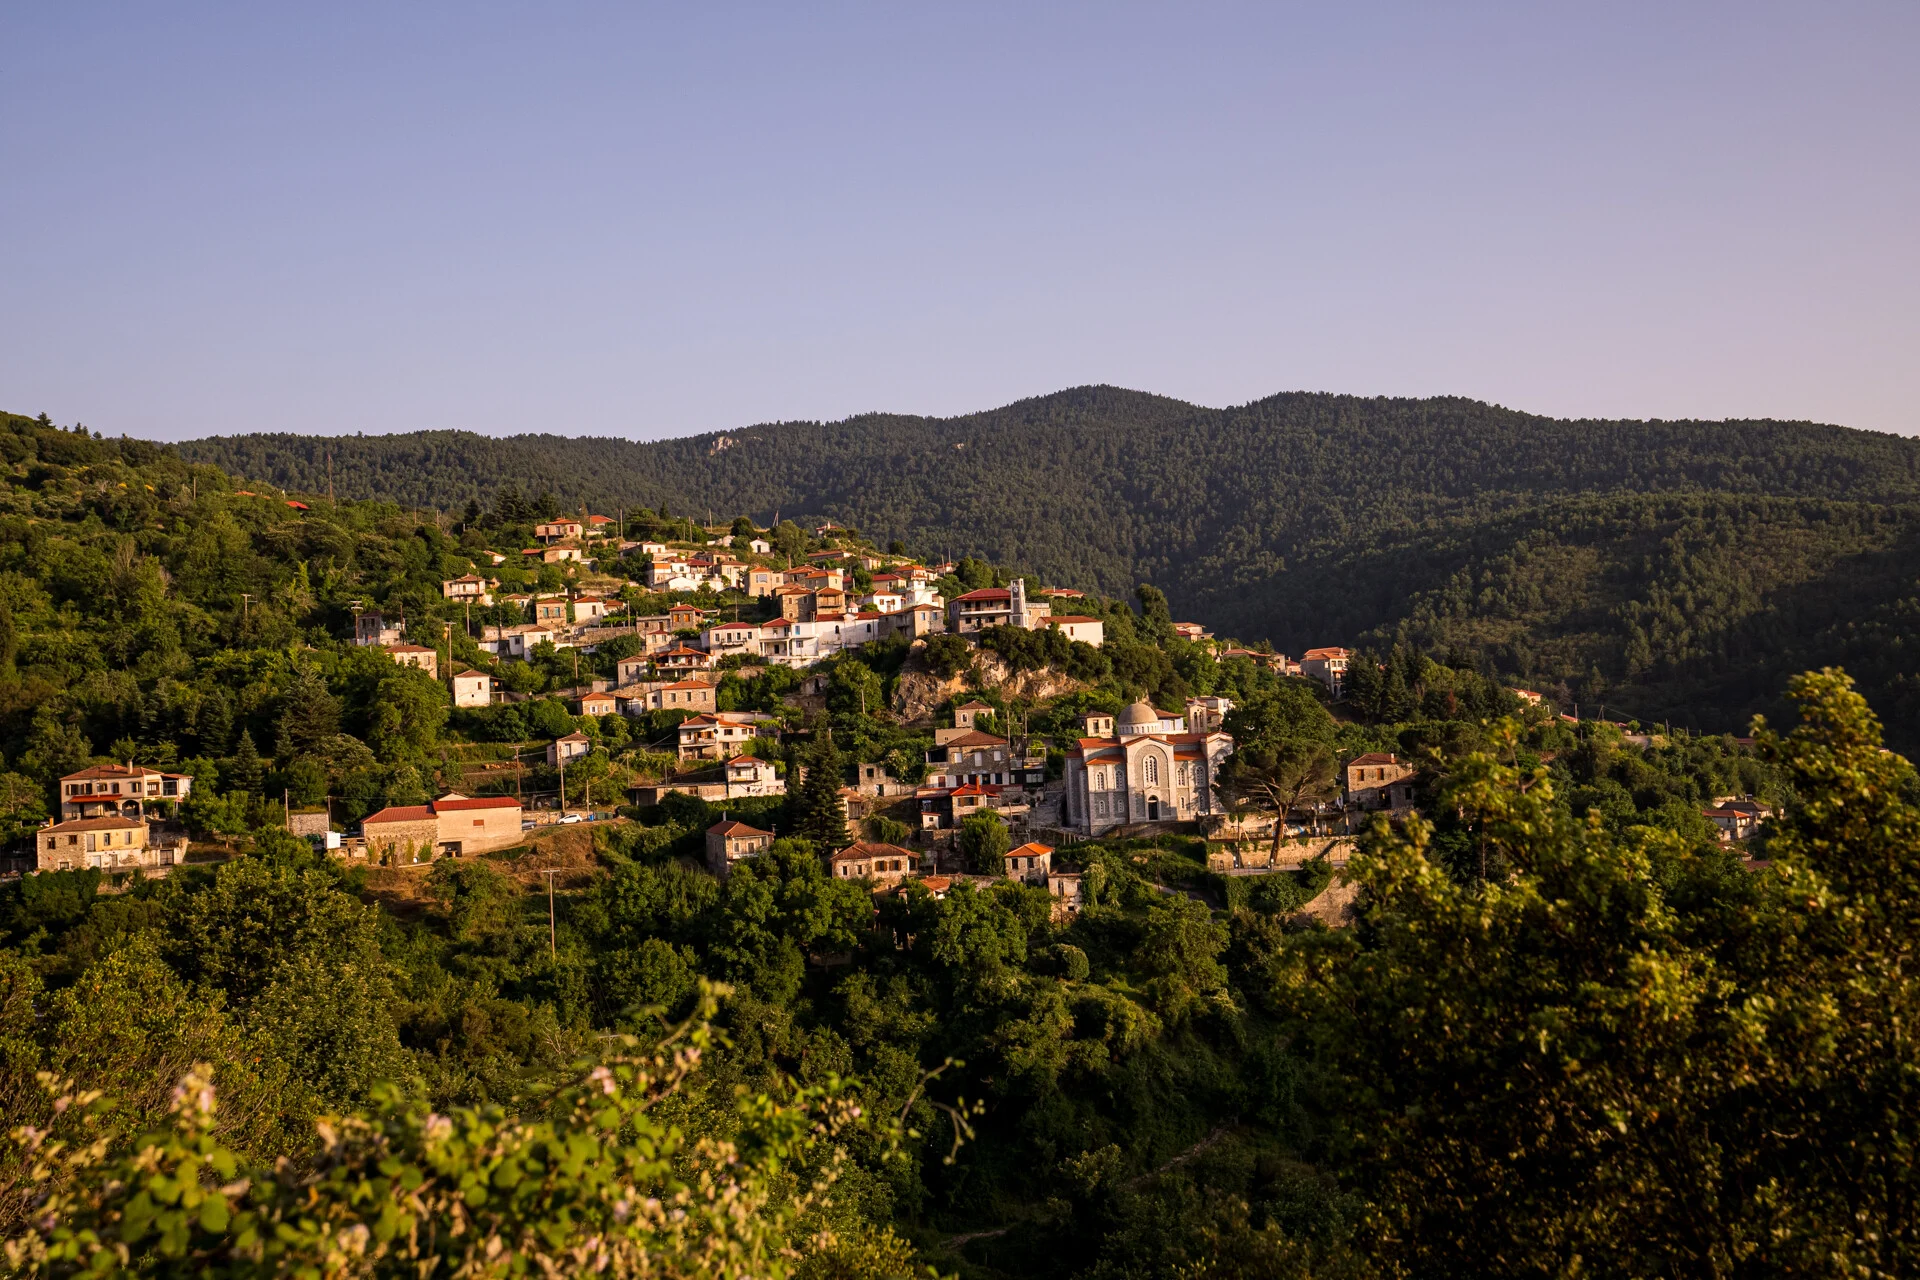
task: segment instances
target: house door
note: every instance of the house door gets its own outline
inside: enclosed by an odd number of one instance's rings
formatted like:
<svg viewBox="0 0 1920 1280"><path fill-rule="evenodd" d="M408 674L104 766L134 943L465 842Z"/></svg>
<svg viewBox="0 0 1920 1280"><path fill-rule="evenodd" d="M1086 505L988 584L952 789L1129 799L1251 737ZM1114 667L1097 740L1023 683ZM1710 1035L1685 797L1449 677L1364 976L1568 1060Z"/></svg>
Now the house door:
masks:
<svg viewBox="0 0 1920 1280"><path fill-rule="evenodd" d="M1151 822L1158 822L1160 818L1160 800L1156 797L1151 797L1147 803L1147 819Z"/></svg>

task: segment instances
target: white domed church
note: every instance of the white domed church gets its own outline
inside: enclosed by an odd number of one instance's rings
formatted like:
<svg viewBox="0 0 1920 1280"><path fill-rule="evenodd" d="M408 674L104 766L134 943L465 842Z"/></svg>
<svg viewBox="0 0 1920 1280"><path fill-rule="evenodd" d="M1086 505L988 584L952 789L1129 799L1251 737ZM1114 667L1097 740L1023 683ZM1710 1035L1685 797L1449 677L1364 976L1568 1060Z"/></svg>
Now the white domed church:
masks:
<svg viewBox="0 0 1920 1280"><path fill-rule="evenodd" d="M1211 787L1218 767L1236 749L1233 737L1221 731L1188 732L1190 718L1160 711L1144 700L1132 704L1117 717L1091 714L1085 718L1086 734L1066 756L1064 824L1093 836L1134 823L1190 821L1223 810Z"/></svg>

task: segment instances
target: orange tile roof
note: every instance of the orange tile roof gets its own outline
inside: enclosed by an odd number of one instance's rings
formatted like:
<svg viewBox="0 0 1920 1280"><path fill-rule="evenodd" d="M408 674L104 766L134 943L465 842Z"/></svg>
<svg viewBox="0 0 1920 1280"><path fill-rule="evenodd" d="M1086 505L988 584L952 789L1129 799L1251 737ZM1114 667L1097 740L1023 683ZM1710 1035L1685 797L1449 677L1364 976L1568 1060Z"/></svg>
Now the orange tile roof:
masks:
<svg viewBox="0 0 1920 1280"><path fill-rule="evenodd" d="M522 805L519 799L512 797L494 797L472 798L461 797L434 801L428 807L437 812L441 811L454 812L487 809L520 809Z"/></svg>
<svg viewBox="0 0 1920 1280"><path fill-rule="evenodd" d="M389 806L363 819L362 825L375 824L427 821L435 817L432 807L427 805L417 806Z"/></svg>

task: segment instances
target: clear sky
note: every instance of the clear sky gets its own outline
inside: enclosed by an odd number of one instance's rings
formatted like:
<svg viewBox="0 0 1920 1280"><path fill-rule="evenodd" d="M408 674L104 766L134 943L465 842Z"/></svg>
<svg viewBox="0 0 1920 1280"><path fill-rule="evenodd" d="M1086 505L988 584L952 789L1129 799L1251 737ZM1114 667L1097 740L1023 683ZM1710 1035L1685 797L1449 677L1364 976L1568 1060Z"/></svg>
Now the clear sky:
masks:
<svg viewBox="0 0 1920 1280"><path fill-rule="evenodd" d="M1077 384L1108 382L1221 406L1285 390L1467 395L1557 416L1808 418L1911 434L1920 420L1920 3L1132 4L350 4L5 4L0 19L0 407L142 436L447 428L659 436L872 410L957 414Z"/></svg>

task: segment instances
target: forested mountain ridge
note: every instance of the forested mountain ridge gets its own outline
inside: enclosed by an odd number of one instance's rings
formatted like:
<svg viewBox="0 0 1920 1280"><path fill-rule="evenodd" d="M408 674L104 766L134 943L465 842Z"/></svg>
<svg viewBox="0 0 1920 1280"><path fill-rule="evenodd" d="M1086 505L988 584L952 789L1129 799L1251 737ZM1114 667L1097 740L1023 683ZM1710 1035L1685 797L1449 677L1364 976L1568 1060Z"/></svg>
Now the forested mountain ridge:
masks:
<svg viewBox="0 0 1920 1280"><path fill-rule="evenodd" d="M1903 552L1920 495L1920 442L1813 423L1555 420L1459 398L1397 399L1292 393L1218 410L1109 387L1086 387L951 419L869 414L834 423L785 423L650 443L543 435L494 438L455 432L332 438L256 435L186 442L183 456L300 491L337 493L447 510L507 486L553 494L560 504L827 517L929 555L976 553L1062 584L1122 595L1143 579L1163 587L1177 611L1226 634L1269 639L1282 648L1404 636L1431 645L1493 641L1488 659L1510 674L1653 718L1706 713L1705 728L1739 725L1787 670L1851 640L1810 602L1840 601L1872 631L1920 597ZM1886 697L1906 669L1870 644L1876 668L1860 675L1903 741L1904 697Z"/></svg>

